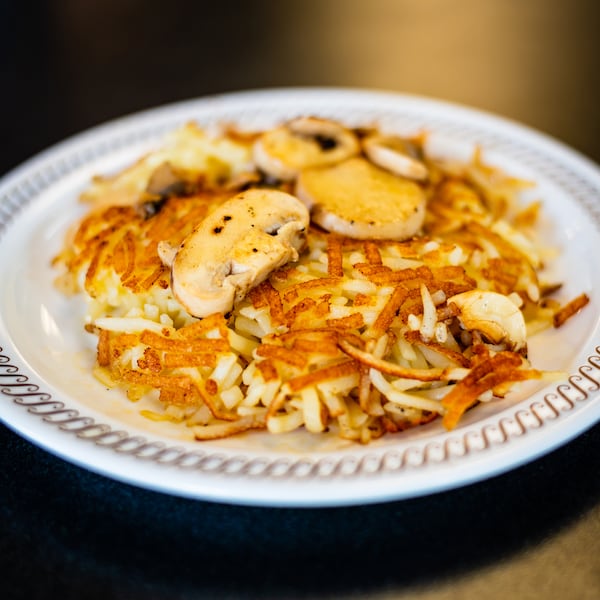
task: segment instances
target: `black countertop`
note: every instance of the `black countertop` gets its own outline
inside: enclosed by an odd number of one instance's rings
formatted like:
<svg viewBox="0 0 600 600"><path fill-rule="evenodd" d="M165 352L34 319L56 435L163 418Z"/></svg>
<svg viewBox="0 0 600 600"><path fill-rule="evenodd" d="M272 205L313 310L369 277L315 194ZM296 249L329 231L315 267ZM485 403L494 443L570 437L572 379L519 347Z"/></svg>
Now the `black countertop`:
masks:
<svg viewBox="0 0 600 600"><path fill-rule="evenodd" d="M240 507L173 497L112 481L53 457L0 424L0 595L4 598L235 598L239 597L524 598L600 598L600 425L595 426L563 447L514 471L458 489L421 498L368 506L316 509ZM451 2L441 0L284 2L157 3L137 1L65 2L3 3L0 9L3 129L0 157L1 174L59 140L112 118L168 102L241 89L289 86L339 86L377 88L436 97L504 115L552 135L595 161L600 162L599 12L594 1Z"/></svg>
<svg viewBox="0 0 600 600"><path fill-rule="evenodd" d="M0 464L0 554L3 570L1 587L13 598L91 598L164 599L261 597L272 598L311 597L320 598L381 597L418 597L419 593L442 598L455 586L465 594L472 588L471 579L491 577L485 571L515 561L508 569L518 571L518 563L539 552L546 559L533 567L548 571L538 595L528 596L530 581L509 579L499 588L489 587L483 598L528 597L592 598L600 588L597 546L570 548L564 534L583 520L597 535L600 524L600 428L599 424L569 444L526 466L482 482L440 494L370 506L318 509L242 507L177 498L119 483L70 465L39 449L4 428L0 429L3 452ZM554 570L561 570L558 586ZM551 543L555 537L560 543L555 549Z"/></svg>

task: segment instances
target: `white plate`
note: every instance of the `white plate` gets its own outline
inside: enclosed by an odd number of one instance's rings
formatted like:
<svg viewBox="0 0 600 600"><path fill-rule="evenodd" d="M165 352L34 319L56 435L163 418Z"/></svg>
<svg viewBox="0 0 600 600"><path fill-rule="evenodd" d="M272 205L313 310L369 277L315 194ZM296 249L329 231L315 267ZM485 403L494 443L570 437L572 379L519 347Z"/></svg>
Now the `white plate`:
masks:
<svg viewBox="0 0 600 600"><path fill-rule="evenodd" d="M298 506L346 505L405 498L452 488L506 471L549 451L585 430L600 419L600 284L596 275L600 270L600 172L595 165L555 141L515 123L463 107L406 95L331 89L291 89L241 93L201 99L153 110L112 122L57 145L6 176L0 184L0 412L3 422L26 438L69 461L131 484L178 495L243 504ZM431 130L433 149L444 154L467 157L476 143L482 146L487 161L538 183L534 196L543 199L547 237L561 250L554 272L565 284L562 294L565 299L585 292L593 299L589 305L563 328L540 335L529 345L533 366L563 370L571 376L563 382L471 410L456 430L447 433L438 422L396 436L390 435L366 447L298 434L281 437L260 433L214 442L195 443L164 424L151 423L138 415L139 407L102 388L88 373L93 360L93 341L81 332L82 301L65 299L53 289L50 259L59 248L65 229L82 210L75 199L94 174L116 171L159 142L164 133L191 119L205 126L221 122L238 122L249 128L264 127L299 114L316 114L362 125L378 122L382 128L402 133Z"/></svg>

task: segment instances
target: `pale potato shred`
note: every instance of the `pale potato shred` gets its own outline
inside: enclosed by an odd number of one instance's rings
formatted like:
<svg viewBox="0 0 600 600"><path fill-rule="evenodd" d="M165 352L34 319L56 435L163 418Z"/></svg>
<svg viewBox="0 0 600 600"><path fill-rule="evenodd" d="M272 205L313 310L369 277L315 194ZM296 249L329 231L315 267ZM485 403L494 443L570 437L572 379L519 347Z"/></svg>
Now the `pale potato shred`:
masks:
<svg viewBox="0 0 600 600"><path fill-rule="evenodd" d="M561 284L542 280L542 267L552 256L535 239L541 201L521 204L520 193L532 185L485 164L479 149L464 163L435 160L427 155L427 133L406 140L382 135L374 129L346 129L338 123L304 118L266 132L244 133L230 125L210 134L192 123L171 134L161 147L114 177L96 178L81 197L91 208L66 238L63 251L54 260L61 292L82 295L88 303L86 331L97 337L97 363L93 373L106 387L123 389L132 402L146 396L156 408L142 411L149 419L170 421L191 429L197 440L216 439L259 428L277 434L303 428L314 434L328 433L363 443L441 418L445 428L454 429L464 412L479 403L503 397L522 381L558 377L559 373L538 371L527 359L527 338L546 328L560 326L589 302L584 293L563 306L551 297ZM173 253L182 248L202 222L241 191L251 189L284 192L301 197L311 211L311 225L301 233L303 247L289 260L249 286L228 308L198 318L191 313L172 290ZM361 163L356 185L340 186L348 205L370 216L362 225L349 215L339 192L334 210L315 190L326 172L325 195L332 195L337 172L348 181L355 163ZM377 230L379 199L393 212L405 193L415 205L406 217L390 217L390 223ZM291 159L285 162L285 145L293 144ZM376 183L363 182L375 172ZM385 196L392 187L400 196ZM377 187L375 196L368 191L369 184ZM396 239L381 239L396 231Z"/></svg>

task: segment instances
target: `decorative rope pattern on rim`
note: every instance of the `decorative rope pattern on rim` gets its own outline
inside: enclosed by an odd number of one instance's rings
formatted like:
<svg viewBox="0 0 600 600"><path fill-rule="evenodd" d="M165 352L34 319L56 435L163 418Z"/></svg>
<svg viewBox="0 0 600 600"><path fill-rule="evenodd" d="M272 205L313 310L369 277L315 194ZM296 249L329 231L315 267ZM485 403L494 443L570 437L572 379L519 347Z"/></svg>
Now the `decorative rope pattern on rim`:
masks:
<svg viewBox="0 0 600 600"><path fill-rule="evenodd" d="M296 460L282 458L274 461L264 458L249 458L242 456L227 456L221 453L207 453L200 450L189 451L177 446L170 446L161 441L150 441L142 436L131 435L123 430L116 430L87 416L57 400L29 380L0 348L0 394L65 432L120 453L166 465L205 472L237 476L296 478L346 476L384 472L391 472L437 464L507 443L513 438L522 436L532 429L538 429L573 409L600 389L600 345L567 383L562 383L539 399L530 403L528 407L517 410L513 417L500 419L496 424L483 426L479 431L468 430L463 436L452 436L442 443L433 441L421 447L409 446L401 450L389 450L379 454L372 453L360 458L350 455L335 459L329 458L314 460L303 458Z"/></svg>

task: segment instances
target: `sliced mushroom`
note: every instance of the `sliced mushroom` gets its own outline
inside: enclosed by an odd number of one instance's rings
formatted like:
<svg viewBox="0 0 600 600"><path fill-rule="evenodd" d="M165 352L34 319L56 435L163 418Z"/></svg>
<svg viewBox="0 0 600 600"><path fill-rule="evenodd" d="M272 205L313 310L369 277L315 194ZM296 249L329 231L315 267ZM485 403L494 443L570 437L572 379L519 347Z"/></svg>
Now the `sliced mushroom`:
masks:
<svg viewBox="0 0 600 600"><path fill-rule="evenodd" d="M164 162L152 172L145 191L152 196L167 197L174 195L184 194L189 184L185 179L170 162Z"/></svg>
<svg viewBox="0 0 600 600"><path fill-rule="evenodd" d="M145 191L142 195L138 205L138 209L145 218L150 217L159 212L166 200L173 196L184 195L188 194L194 191L194 185L190 182L168 162L164 162L152 172Z"/></svg>
<svg viewBox="0 0 600 600"><path fill-rule="evenodd" d="M296 194L307 206L311 212L312 220L322 227L332 232L359 239L388 239L401 240L409 238L418 232L425 218L426 197L421 187L415 182L395 176L375 166L368 161L359 157L353 158L331 167L304 170L299 176L296 187Z"/></svg>
<svg viewBox="0 0 600 600"><path fill-rule="evenodd" d="M217 312L226 313L238 302L243 299L249 290L266 279L272 271L297 258L305 242L305 233L309 224L309 215L305 206L292 195L275 190L251 189L238 194L223 204L202 221L178 248L174 249L164 242L159 245L159 256L171 269L171 285L174 295L190 314L197 317L204 317Z"/></svg>
<svg viewBox="0 0 600 600"><path fill-rule="evenodd" d="M395 136L384 136L375 134L366 137L363 141L363 149L368 158L375 164L397 175L417 180L425 180L428 176L428 169L422 159L422 152L418 146L410 140Z"/></svg>
<svg viewBox="0 0 600 600"><path fill-rule="evenodd" d="M256 166L269 175L283 181L292 181L302 169L335 164L359 153L360 147L357 135L334 121L312 117L301 117L266 132L253 145L253 156Z"/></svg>
<svg viewBox="0 0 600 600"><path fill-rule="evenodd" d="M452 296L448 300L448 304L453 303L457 306L460 312L459 319L465 329L480 331L490 342L497 344L504 342L512 349L517 351L526 347L526 326L522 312L510 298L499 293L481 290L472 290Z"/></svg>

